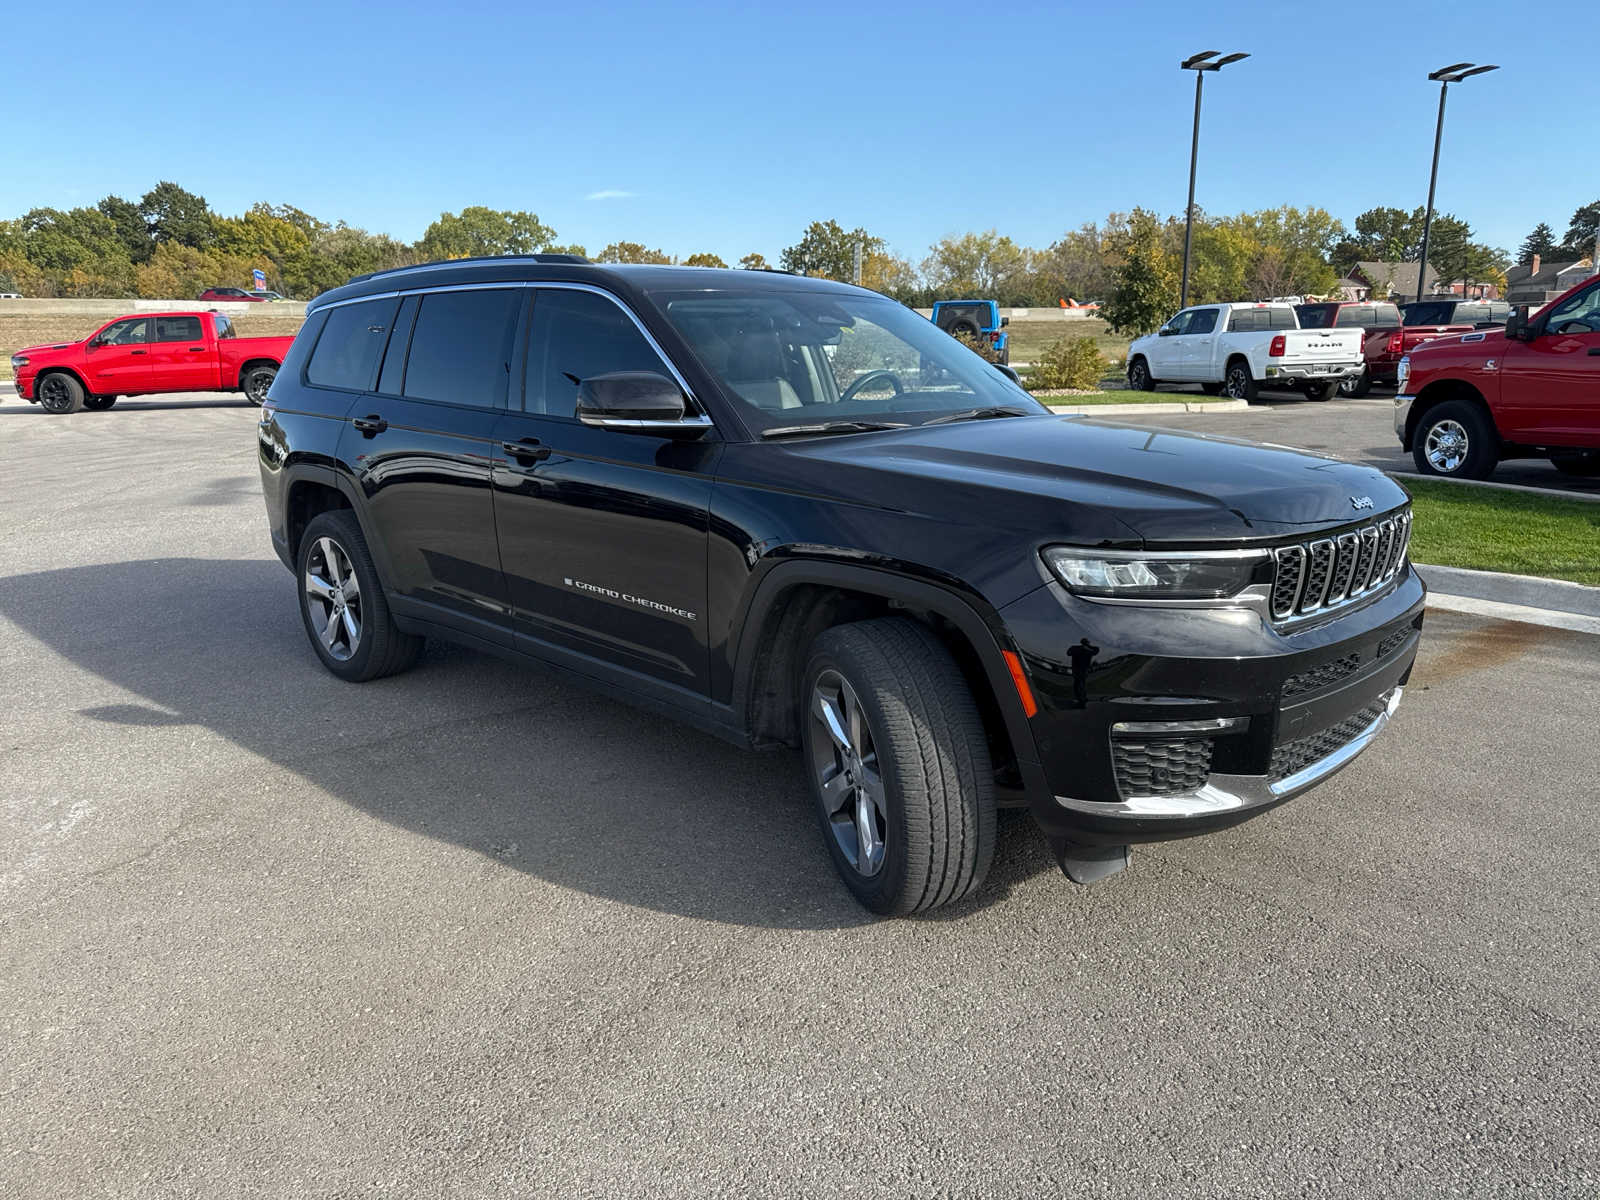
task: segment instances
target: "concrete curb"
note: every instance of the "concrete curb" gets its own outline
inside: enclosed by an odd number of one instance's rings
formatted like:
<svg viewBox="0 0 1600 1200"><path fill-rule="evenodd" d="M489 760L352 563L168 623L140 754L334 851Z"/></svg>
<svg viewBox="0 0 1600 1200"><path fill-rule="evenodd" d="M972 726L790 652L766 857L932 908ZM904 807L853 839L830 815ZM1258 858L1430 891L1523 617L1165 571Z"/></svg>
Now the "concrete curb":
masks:
<svg viewBox="0 0 1600 1200"><path fill-rule="evenodd" d="M1068 404L1056 405L1046 399L1041 401L1054 412L1065 415L1087 415L1144 414L1151 415L1174 414L1193 412L1238 412L1250 409L1248 402L1241 400L1176 402L1080 405L1075 406Z"/></svg>
<svg viewBox="0 0 1600 1200"><path fill-rule="evenodd" d="M1575 615L1600 618L1600 587L1592 587L1568 581L1504 573L1413 563L1414 567L1430 589L1444 595L1469 598Z"/></svg>
<svg viewBox="0 0 1600 1200"><path fill-rule="evenodd" d="M1388 471L1389 475L1400 480L1415 479L1440 482L1459 486L1517 492L1561 499L1570 499L1587 502L1600 503L1600 493L1582 492L1559 488L1549 488L1524 485L1501 483L1485 480L1471 480L1427 475L1412 471Z"/></svg>

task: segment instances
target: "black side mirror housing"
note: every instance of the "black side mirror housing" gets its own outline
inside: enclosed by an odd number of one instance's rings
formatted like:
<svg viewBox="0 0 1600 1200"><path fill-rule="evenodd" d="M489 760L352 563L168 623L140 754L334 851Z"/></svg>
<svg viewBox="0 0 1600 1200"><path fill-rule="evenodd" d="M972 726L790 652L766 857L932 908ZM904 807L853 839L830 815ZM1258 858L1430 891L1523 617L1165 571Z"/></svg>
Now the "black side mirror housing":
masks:
<svg viewBox="0 0 1600 1200"><path fill-rule="evenodd" d="M999 324L1002 329L1009 325L1010 318L1006 316L1002 316L1000 319Z"/></svg>
<svg viewBox="0 0 1600 1200"><path fill-rule="evenodd" d="M703 431L711 426L708 417L688 415L685 393L675 381L660 373L649 371L622 371L593 376L580 382L577 395L576 415L583 424L618 430L660 434L683 430Z"/></svg>
<svg viewBox="0 0 1600 1200"><path fill-rule="evenodd" d="M1517 305L1510 310L1505 325L1505 335L1508 340L1525 341L1529 338L1528 305Z"/></svg>
<svg viewBox="0 0 1600 1200"><path fill-rule="evenodd" d="M1019 373L1007 364L997 363L993 363L992 365L999 372L1004 375L1013 383L1021 387L1021 379Z"/></svg>

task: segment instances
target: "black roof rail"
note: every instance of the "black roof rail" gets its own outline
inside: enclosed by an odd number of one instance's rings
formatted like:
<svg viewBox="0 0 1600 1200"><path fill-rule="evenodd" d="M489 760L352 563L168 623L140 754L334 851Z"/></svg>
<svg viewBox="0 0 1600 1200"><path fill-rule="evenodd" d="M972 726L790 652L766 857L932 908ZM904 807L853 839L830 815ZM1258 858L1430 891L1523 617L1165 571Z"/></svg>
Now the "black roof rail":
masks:
<svg viewBox="0 0 1600 1200"><path fill-rule="evenodd" d="M592 263L589 259L580 255L565 253L537 253L517 255L495 255L473 256L391 268L352 276L347 282L352 284L395 273L452 267L478 263L531 261L543 264L567 264L586 265Z"/></svg>

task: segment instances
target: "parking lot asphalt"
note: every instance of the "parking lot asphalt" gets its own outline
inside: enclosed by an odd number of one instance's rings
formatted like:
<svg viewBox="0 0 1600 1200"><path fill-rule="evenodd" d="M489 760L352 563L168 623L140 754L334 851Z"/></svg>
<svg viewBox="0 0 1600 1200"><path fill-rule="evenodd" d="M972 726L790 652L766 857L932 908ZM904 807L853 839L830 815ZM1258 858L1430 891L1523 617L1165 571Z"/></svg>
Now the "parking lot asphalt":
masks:
<svg viewBox="0 0 1600 1200"><path fill-rule="evenodd" d="M218 1197L607 1195L1114 1196L1589 1195L1600 1189L1600 879L1594 736L1600 638L1436 611L1403 706L1379 745L1325 787L1220 836L1137 849L1129 872L1089 889L1068 884L1025 819L1004 820L997 864L980 897L926 920L871 921L836 882L808 809L796 755L754 755L502 661L433 645L415 672L359 687L329 677L304 643L292 579L270 552L255 470L251 408L161 403L64 418L0 406L0 1196Z"/></svg>
<svg viewBox="0 0 1600 1200"><path fill-rule="evenodd" d="M1190 430L1309 449L1377 467L1390 472L1415 473L1412 456L1401 449L1393 430L1393 393L1376 393L1359 399L1341 397L1326 403L1311 401L1295 393L1263 392L1259 401L1247 411L1139 416L1119 414L1115 420ZM1512 459L1499 465L1491 478L1493 482L1600 495L1600 478L1584 478L1562 474L1545 459ZM1192 389L1164 389L1155 395L1180 400L1199 391Z"/></svg>

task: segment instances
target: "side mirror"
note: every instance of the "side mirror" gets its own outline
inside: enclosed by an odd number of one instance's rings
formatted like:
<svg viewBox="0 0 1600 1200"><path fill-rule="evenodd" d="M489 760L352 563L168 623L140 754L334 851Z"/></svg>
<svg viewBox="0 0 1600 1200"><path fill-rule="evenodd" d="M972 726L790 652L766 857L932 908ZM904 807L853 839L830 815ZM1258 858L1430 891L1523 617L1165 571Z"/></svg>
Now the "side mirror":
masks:
<svg viewBox="0 0 1600 1200"><path fill-rule="evenodd" d="M1508 340L1523 341L1528 339L1528 305L1517 305L1510 310L1505 325L1505 335Z"/></svg>
<svg viewBox="0 0 1600 1200"><path fill-rule="evenodd" d="M1173 333L1173 329L1169 326L1163 326L1158 331L1158 336L1163 337L1171 336Z"/></svg>
<svg viewBox="0 0 1600 1200"><path fill-rule="evenodd" d="M999 372L1005 376L1013 383L1021 387L1021 379L1019 373L1007 364L993 363L992 366Z"/></svg>
<svg viewBox="0 0 1600 1200"><path fill-rule="evenodd" d="M687 415L685 395L676 382L664 375L649 371L622 371L593 376L582 381L578 388L576 414L583 424L600 428L660 434L682 431L702 432L711 426L708 417Z"/></svg>
<svg viewBox="0 0 1600 1200"><path fill-rule="evenodd" d="M1002 315L999 322L1000 327L1003 328L1008 327L1010 318Z"/></svg>

